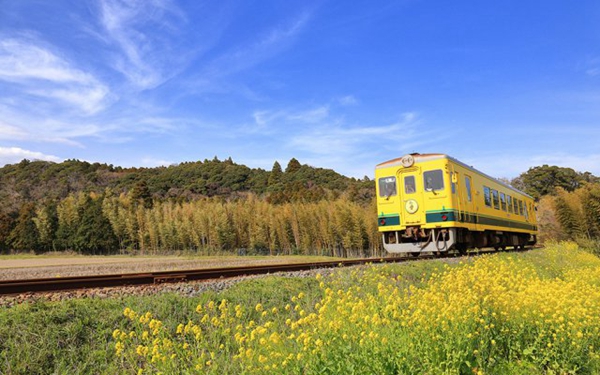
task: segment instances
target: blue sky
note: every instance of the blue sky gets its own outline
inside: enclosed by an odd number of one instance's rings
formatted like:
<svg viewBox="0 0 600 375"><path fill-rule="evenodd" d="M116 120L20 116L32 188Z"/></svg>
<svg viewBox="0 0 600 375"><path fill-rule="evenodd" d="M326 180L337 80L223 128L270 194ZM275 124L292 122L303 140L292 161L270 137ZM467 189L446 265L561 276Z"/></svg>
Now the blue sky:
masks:
<svg viewBox="0 0 600 375"><path fill-rule="evenodd" d="M232 157L235 162L269 170L277 159L284 167L292 156L304 164L333 169L350 177L373 176L374 164L412 152L441 152L453 156L493 176L511 178L533 166L545 164L560 165L600 175L600 2L596 1L390 1L179 1L157 0L123 1L0 0L0 165L17 162L24 158L58 161L71 158L124 166L149 167L198 160Z"/></svg>

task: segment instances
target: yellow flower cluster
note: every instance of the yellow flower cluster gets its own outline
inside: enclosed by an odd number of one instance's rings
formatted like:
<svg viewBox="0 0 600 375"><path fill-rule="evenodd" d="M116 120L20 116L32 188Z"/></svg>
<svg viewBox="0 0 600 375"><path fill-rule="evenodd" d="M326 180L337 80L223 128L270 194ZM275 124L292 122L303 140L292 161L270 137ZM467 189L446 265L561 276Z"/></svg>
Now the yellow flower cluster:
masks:
<svg viewBox="0 0 600 375"><path fill-rule="evenodd" d="M502 372L503 366L532 366L544 371L563 373L600 368L600 260L568 244L525 255L498 254L451 266L438 263L437 270L425 275L421 283L402 278L403 265L381 265L340 271L327 277L317 276L322 294L317 299L300 292L281 306L266 306L261 303L253 306L232 305L227 301L211 301L196 307L197 319L174 325L172 330L165 329L163 323L148 313L140 315L127 308L123 313L135 327L130 334L115 329L115 353L138 365L140 372L189 373L281 373L300 374L324 372L389 374L404 373L470 373L483 374L489 371Z"/></svg>

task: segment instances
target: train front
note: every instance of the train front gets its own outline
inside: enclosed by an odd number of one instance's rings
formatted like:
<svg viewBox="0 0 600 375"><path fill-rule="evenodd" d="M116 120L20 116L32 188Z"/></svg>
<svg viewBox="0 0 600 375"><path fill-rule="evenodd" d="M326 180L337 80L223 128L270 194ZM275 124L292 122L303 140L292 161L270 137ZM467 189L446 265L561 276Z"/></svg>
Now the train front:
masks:
<svg viewBox="0 0 600 375"><path fill-rule="evenodd" d="M453 215L452 206L452 197L450 193L451 180L446 155L440 154L430 154L426 155L410 154L398 159L391 160L377 165L375 173L376 181L378 220L378 227L383 236L383 242L385 250L391 253L405 253L418 254L422 252L442 252L450 250L456 241L456 229L452 228Z"/></svg>

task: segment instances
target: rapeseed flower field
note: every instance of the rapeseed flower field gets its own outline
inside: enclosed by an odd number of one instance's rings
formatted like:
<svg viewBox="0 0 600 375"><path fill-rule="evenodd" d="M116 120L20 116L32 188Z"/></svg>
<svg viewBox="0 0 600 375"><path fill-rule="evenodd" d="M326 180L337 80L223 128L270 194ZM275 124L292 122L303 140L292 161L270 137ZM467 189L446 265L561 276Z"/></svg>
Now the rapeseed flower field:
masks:
<svg viewBox="0 0 600 375"><path fill-rule="evenodd" d="M600 372L600 259L568 242L523 254L497 254L468 259L454 265L440 265L437 271L421 279L404 275L402 265L375 265L351 269L341 269L326 277L317 274L321 295L310 297L301 292L282 305L234 305L225 299L198 304L195 319L168 327L150 312L138 312L125 307L122 328L113 331L114 349L126 371L139 374L196 374L459 374L560 374Z"/></svg>

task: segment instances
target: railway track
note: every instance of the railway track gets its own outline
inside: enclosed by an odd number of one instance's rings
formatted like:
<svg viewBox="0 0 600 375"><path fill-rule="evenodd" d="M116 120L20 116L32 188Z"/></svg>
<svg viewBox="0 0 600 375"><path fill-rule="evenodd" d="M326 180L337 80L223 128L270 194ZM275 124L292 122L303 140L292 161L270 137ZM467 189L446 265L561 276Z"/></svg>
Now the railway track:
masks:
<svg viewBox="0 0 600 375"><path fill-rule="evenodd" d="M127 286L143 285L229 278L252 275L268 274L279 272L300 271L324 268L359 265L369 263L400 262L414 259L396 257L398 258L375 258L357 259L336 261L289 264L233 267L186 270L151 272L67 277L8 280L0 280L0 295L12 295L16 294L65 291L92 288Z"/></svg>
<svg viewBox="0 0 600 375"><path fill-rule="evenodd" d="M425 259L456 257L456 254L444 254L440 256L398 257L356 259L336 261L272 265L250 266L170 271L82 276L10 280L0 280L0 295L14 295L28 293L67 291L82 289L126 286L145 285L191 281L220 279L280 272L301 271L317 269L361 265L369 263L385 263L415 261Z"/></svg>

